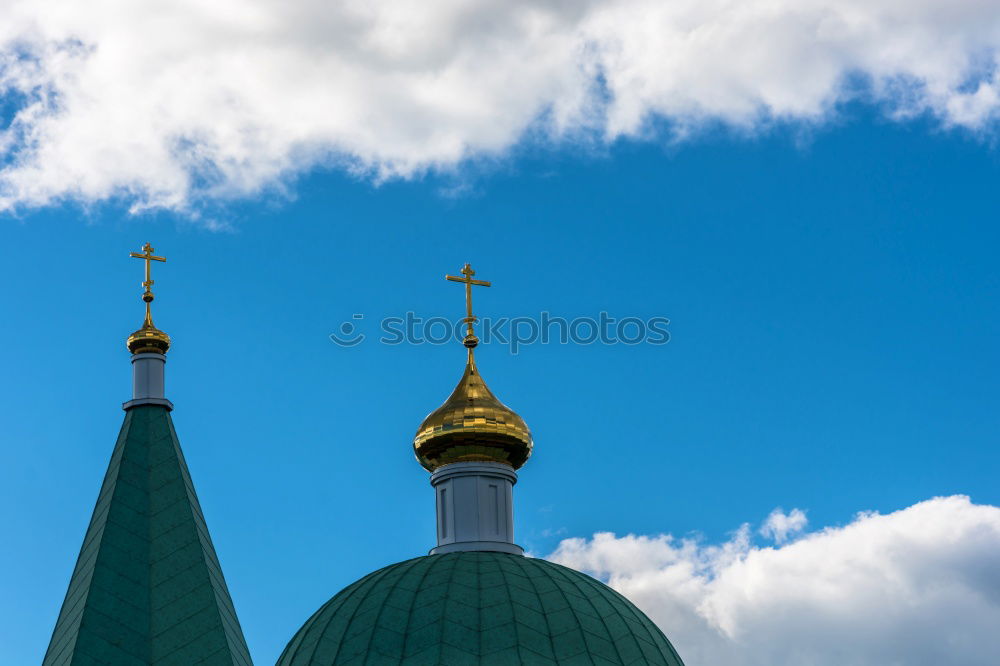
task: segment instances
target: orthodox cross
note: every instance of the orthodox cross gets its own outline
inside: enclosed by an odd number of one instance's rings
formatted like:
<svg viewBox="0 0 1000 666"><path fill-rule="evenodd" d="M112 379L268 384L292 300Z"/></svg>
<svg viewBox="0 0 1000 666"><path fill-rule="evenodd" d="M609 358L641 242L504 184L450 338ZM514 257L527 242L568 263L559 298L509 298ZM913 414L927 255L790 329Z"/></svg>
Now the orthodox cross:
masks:
<svg viewBox="0 0 1000 666"><path fill-rule="evenodd" d="M151 294L151 286L155 283L151 278L151 261L156 261L165 262L166 258L153 255L154 249L148 242L142 247L143 253L130 252L130 257L145 259L145 280L142 284L145 289L145 294Z"/></svg>
<svg viewBox="0 0 1000 666"><path fill-rule="evenodd" d="M467 327L467 333L465 337L464 344L470 351L478 344L478 340L475 335L473 325L478 319L473 315L472 302L472 285L490 287L491 283L488 281L476 280L472 278L476 273L467 262L461 272L465 277L460 277L448 275L445 276L447 280L464 283L466 292L466 303L467 315L464 321Z"/></svg>

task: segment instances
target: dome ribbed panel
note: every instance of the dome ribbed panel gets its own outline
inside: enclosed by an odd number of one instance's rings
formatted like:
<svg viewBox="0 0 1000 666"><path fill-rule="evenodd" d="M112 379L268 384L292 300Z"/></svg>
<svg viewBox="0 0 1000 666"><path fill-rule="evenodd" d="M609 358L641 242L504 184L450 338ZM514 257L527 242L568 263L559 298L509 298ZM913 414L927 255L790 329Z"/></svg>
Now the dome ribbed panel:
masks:
<svg viewBox="0 0 1000 666"><path fill-rule="evenodd" d="M591 577L543 560L492 552L462 552L418 558L384 568L345 588L311 617L284 650L277 666L390 665L411 666L501 664L640 664L682 666L682 662L662 632L627 599Z"/></svg>

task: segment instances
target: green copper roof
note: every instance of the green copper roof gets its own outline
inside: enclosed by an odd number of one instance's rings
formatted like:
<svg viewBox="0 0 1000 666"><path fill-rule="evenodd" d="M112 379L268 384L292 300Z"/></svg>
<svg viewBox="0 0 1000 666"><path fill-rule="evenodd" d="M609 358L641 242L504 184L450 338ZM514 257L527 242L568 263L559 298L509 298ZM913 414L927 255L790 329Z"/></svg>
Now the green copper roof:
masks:
<svg viewBox="0 0 1000 666"><path fill-rule="evenodd" d="M167 408L158 406L139 406L128 410L44 661L42 666L76 666L106 664L129 666L251 665L250 657Z"/></svg>
<svg viewBox="0 0 1000 666"><path fill-rule="evenodd" d="M655 666L682 666L682 662L662 632L628 600L610 588L585 574L539 559L493 552L460 552L413 559L381 569L344 589L312 616L288 644L277 666L388 665L512 665L523 664L594 665L647 664Z"/></svg>

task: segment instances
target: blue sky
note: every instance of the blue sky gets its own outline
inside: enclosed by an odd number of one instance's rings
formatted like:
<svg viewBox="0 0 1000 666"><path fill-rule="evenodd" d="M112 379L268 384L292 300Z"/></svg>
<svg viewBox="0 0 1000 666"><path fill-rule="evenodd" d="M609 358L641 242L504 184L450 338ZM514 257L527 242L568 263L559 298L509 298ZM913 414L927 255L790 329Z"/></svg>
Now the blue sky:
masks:
<svg viewBox="0 0 1000 666"><path fill-rule="evenodd" d="M422 2L331 3L274 0L146 5L35 0L0 5L0 364L0 421L5 429L0 489L5 546L0 551L0 664L36 664L47 644L130 395L130 369L124 338L141 324L141 264L127 255L149 241L169 262L155 267L157 324L174 337L167 370L175 422L256 663L271 663L307 616L345 585L380 566L423 554L433 545L433 506L427 475L412 457L410 440L422 418L446 398L463 370L461 345L379 344L379 322L387 317L462 317L462 289L442 278L468 262L494 287L477 291L476 310L483 317L668 318L668 345L530 344L515 355L503 344L483 344L477 358L489 386L531 426L537 447L516 488L516 539L533 553L593 574L628 596L664 630L690 666L939 666L995 666L1000 649L1000 467L997 381L1000 11L980 0L671 0ZM329 337L354 323L366 342L346 349Z"/></svg>
<svg viewBox="0 0 1000 666"><path fill-rule="evenodd" d="M300 624L343 585L382 565L425 553L433 544L433 504L426 474L413 459L409 440L423 416L446 398L463 369L461 345L381 345L374 322L387 315L462 316L461 288L442 279L469 261L494 286L475 295L479 315L669 316L671 340L667 345L529 345L514 357L501 344L481 347L478 363L491 388L532 427L537 447L516 488L517 540L537 555L551 553L562 539L598 533L699 536L707 543L725 543L743 522L758 526L775 507L803 509L813 527L847 525L860 510L891 513L936 496L964 494L980 505L1000 505L997 402L997 198L1000 159L989 143L961 131L941 131L931 119L892 123L863 107L846 110L839 124L805 134L778 130L750 138L718 130L681 145L621 140L602 151L524 145L502 162L478 166L456 194L454 174L375 184L334 170L315 170L288 184L293 196L269 195L211 208L230 229L215 232L179 213L128 214L125 203L71 204L25 211L0 223L2 302L0 408L6 432L0 487L7 546L0 550L0 663L35 663L46 646L129 396L130 368L123 338L141 323L141 263L126 256L148 240L169 262L155 266L155 322L173 336L167 380L176 425L251 649L258 663L271 663ZM353 348L336 347L327 337L357 312L369 340Z"/></svg>

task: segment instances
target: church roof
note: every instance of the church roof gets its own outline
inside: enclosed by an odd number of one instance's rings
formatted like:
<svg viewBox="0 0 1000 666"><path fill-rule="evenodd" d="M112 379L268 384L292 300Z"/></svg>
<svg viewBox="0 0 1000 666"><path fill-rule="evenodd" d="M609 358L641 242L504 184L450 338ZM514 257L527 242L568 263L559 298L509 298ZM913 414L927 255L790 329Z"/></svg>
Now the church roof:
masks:
<svg viewBox="0 0 1000 666"><path fill-rule="evenodd" d="M416 558L381 569L345 588L311 617L288 644L277 666L332 666L337 664L424 665L486 664L647 664L655 666L684 666L666 637L645 615L619 593L587 575L547 561L504 553L468 551Z"/></svg>
<svg viewBox="0 0 1000 666"><path fill-rule="evenodd" d="M113 664L117 666L188 666L192 664L251 666L251 660L167 407L148 405L128 409L47 653L42 666Z"/></svg>

